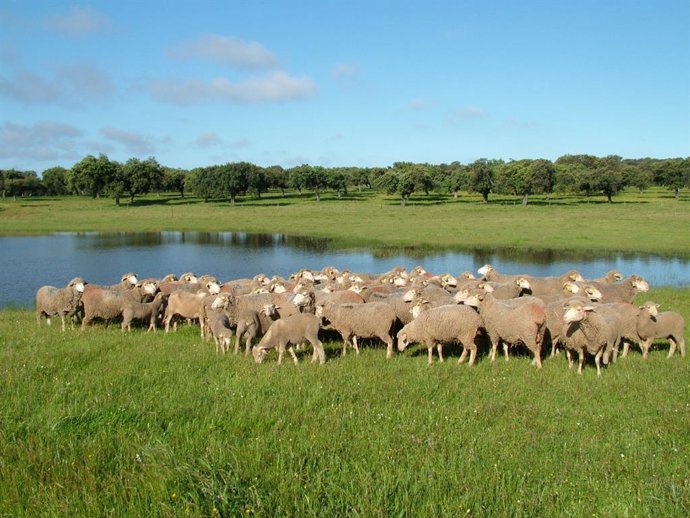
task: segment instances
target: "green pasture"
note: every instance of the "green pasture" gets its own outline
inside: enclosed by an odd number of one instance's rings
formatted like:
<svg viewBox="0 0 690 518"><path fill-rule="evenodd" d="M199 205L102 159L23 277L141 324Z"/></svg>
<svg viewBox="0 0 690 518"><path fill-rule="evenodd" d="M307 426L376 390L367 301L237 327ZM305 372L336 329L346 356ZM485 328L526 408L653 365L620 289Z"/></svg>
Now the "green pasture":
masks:
<svg viewBox="0 0 690 518"><path fill-rule="evenodd" d="M553 196L550 200L536 196L524 207L516 197L492 196L489 204L482 204L479 196L464 194L455 199L452 195L431 194L414 196L406 207L401 207L396 198L369 192L354 192L341 199L327 192L318 203L311 193L281 195L276 191L259 198L245 197L232 208L228 202L212 201L207 203L197 198L169 194L153 195L135 200L134 204L117 207L111 198L94 199L81 197L0 199L0 235L37 234L61 231L160 231L166 230L262 232L333 238L336 246L378 248L445 248L500 247L675 254L690 255L690 199L685 192L678 201L670 191L654 189L642 194L626 190L610 204L602 197Z"/></svg>
<svg viewBox="0 0 690 518"><path fill-rule="evenodd" d="M0 517L188 516L451 517L685 517L690 515L690 360L679 355L666 360L668 344L660 340L646 362L637 349L598 376L590 363L581 376L568 369L564 355L545 360L541 372L530 365L530 357L516 349L510 361L490 362L483 350L475 367L455 364L460 351L448 347L446 363L428 366L426 351L415 345L387 362L382 344L367 343L361 355L340 356L341 344L331 336L326 342L328 360L324 366L309 364L310 351L302 352L300 365L277 365L274 353L260 366L243 356L217 356L212 345L201 341L196 326L184 326L176 333L121 333L118 326L96 325L83 331L35 325L33 311L12 308L0 311ZM337 245L368 247L546 247L564 250L631 251L687 255L690 251L690 199L656 191L642 194L624 193L611 204L578 198L535 199L526 207L511 198L493 198L487 206L469 195L416 197L403 209L394 198L367 193L316 201L309 195L244 200L235 206L167 195L148 197L117 209L111 199L72 198L0 200L0 235L36 234L57 231L151 231L172 230L273 232L335 238ZM690 288L658 288L638 296L637 302L652 300L683 314L689 334Z"/></svg>

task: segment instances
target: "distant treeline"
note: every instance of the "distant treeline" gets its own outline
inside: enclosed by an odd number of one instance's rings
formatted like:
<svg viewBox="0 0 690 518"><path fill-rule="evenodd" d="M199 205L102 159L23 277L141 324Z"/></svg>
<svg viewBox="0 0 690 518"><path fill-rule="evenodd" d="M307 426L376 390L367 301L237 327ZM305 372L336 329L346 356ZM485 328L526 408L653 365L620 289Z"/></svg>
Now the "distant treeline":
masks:
<svg viewBox="0 0 690 518"><path fill-rule="evenodd" d="M325 190L335 192L339 197L347 195L350 190L372 189L386 194L398 196L403 206L413 193L453 193L456 197L462 192L479 193L486 203L492 193L520 196L526 205L530 195L550 195L554 193L572 193L586 196L603 195L609 200L625 187L634 187L641 192L651 186L662 186L673 190L677 199L681 189L690 187L690 158L651 159L624 159L618 156L564 155L553 162L545 159L503 160L480 159L468 164L457 162L438 164L398 162L389 167L324 167L305 164L287 169L280 166L261 167L248 162L234 162L186 170L161 166L153 157L143 160L132 158L122 164L102 154L97 157L88 155L70 168L54 167L44 170L40 176L34 171L0 170L0 190L3 196L21 197L47 195L86 195L94 197L111 196L119 206L121 197L128 197L132 203L136 196L154 192L177 192L182 198L188 192L206 200L227 200L233 204L241 196L260 197L269 190L313 192L318 201Z"/></svg>

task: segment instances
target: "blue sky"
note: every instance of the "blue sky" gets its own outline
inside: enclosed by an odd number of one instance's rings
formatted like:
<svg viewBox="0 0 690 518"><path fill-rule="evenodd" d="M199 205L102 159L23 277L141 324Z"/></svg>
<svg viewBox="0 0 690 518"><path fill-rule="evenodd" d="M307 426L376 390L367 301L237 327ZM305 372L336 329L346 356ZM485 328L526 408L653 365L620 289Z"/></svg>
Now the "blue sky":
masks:
<svg viewBox="0 0 690 518"><path fill-rule="evenodd" d="M80 3L58 1L0 0L0 167L41 171L56 164L69 167L86 155L104 153L116 161L153 156L163 165L187 168L243 160L262 165L387 166L396 161L468 163L478 158L555 158L570 153L664 158L690 155L690 4L687 0L571 1L249 1L116 1Z"/></svg>

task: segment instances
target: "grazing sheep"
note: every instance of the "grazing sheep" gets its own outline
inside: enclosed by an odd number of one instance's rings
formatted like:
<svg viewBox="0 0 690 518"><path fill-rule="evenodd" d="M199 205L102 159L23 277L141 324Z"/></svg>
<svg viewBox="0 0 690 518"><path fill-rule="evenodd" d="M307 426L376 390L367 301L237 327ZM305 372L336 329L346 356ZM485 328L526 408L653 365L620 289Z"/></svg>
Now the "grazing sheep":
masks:
<svg viewBox="0 0 690 518"><path fill-rule="evenodd" d="M614 348L619 340L615 327L609 324L604 316L598 313L594 305L577 301L566 304L563 318L564 328L561 334L561 339L566 351L570 369L573 365L572 353L577 351L579 360L578 374L582 374L582 369L584 364L586 352L594 356L598 376L601 376L601 360L603 355L606 364L608 359L604 354Z"/></svg>
<svg viewBox="0 0 690 518"><path fill-rule="evenodd" d="M406 325L397 333L398 345L398 351L403 351L409 343L416 342L424 344L428 350L428 361L430 365L433 361L433 348L437 348L439 359L443 363L442 347L444 343L458 342L463 346L463 351L458 363L463 363L466 358L468 349L470 353L469 366L473 365L476 359L477 347L475 343L475 337L483 326L482 318L475 310L467 306L453 304L432 308L426 311L422 311L416 318Z"/></svg>
<svg viewBox="0 0 690 518"><path fill-rule="evenodd" d="M138 284L129 289L124 289L114 290L109 288L99 287L94 287L90 289L85 289L82 299L84 314L81 326L82 331L95 317L104 320L107 328L110 321L121 316L124 304L129 301L138 302L142 302L147 298L152 296L156 293L157 287L156 283L147 282Z"/></svg>
<svg viewBox="0 0 690 518"><path fill-rule="evenodd" d="M216 348L216 353L222 352L224 354L228 352L230 347L230 343L232 339L233 333L231 324L227 316L224 312L218 312L211 316L208 325L210 329L209 333L213 337Z"/></svg>
<svg viewBox="0 0 690 518"><path fill-rule="evenodd" d="M378 338L387 344L387 358L392 358L394 341L391 333L397 319L395 312L391 306L382 302L371 302L363 304L346 304L340 305L329 302L316 304L316 315L328 321L332 328L339 332L343 340L343 354L345 356L350 337L352 337L354 349L359 355L358 338Z"/></svg>
<svg viewBox="0 0 690 518"><path fill-rule="evenodd" d="M166 297L162 292L158 292L152 301L147 303L134 301L124 300L121 309L122 318L121 329L124 333L125 328L131 332L131 324L132 320L148 320L149 324L147 332L156 330L156 323L164 303Z"/></svg>
<svg viewBox="0 0 690 518"><path fill-rule="evenodd" d="M497 347L502 341L506 362L509 358L508 353L509 345L523 343L534 355L534 362L538 368L542 368L541 355L541 350L545 329L546 316L543 305L535 302L521 303L515 306L511 305L506 301L496 300L491 293L479 293L475 292L465 301L466 305L476 307L484 322L484 326L492 343L491 356L491 361L495 361Z"/></svg>
<svg viewBox="0 0 690 518"><path fill-rule="evenodd" d="M325 363L325 352L318 336L321 319L310 313L298 313L276 320L261 340L253 349L253 355L256 363L262 363L268 350L275 347L278 351L278 364L281 363L286 346L291 345L288 349L295 363L299 362L292 346L307 341L313 346L312 363L318 360L321 364Z"/></svg>
<svg viewBox="0 0 690 518"><path fill-rule="evenodd" d="M60 288L49 286L43 286L37 290L36 297L36 321L39 326L41 315L45 315L47 324L51 325L50 317L54 315L60 316L63 331L65 331L65 315L72 316L77 313L80 306L81 298L85 288L85 283L80 277L76 277L69 282L66 287Z"/></svg>
<svg viewBox="0 0 690 518"><path fill-rule="evenodd" d="M245 355L248 355L251 348L253 339L266 333L275 320L279 319L278 309L276 305L272 304L266 304L259 312L252 309L245 309L237 316L237 326L235 348L235 354L237 354L241 345L241 340L245 338Z"/></svg>
<svg viewBox="0 0 690 518"><path fill-rule="evenodd" d="M659 305L649 301L642 305L639 312L636 327L638 336L642 340L640 344L643 352L643 357L647 358L653 340L659 338L664 338L669 340L670 344L669 352L667 357L671 359L678 345L682 357L685 357L686 345L684 334L684 319L679 313L671 311L665 312L658 312ZM624 350L624 356L627 351Z"/></svg>

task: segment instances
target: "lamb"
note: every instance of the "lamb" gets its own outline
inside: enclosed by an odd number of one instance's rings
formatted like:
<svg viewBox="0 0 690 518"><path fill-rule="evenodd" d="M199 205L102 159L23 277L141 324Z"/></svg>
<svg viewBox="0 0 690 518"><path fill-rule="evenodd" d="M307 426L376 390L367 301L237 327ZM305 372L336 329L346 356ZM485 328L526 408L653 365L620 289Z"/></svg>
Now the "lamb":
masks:
<svg viewBox="0 0 690 518"><path fill-rule="evenodd" d="M433 348L437 348L439 359L443 363L442 347L444 343L459 342L464 348L458 363L464 363L469 349L470 353L469 366L473 365L476 359L477 347L475 343L475 337L483 326L482 318L472 307L454 304L436 307L420 313L416 318L406 325L397 333L398 345L398 351L402 352L409 343L416 342L423 343L428 348L428 363L433 364Z"/></svg>
<svg viewBox="0 0 690 518"><path fill-rule="evenodd" d="M388 304L381 302L371 302L363 304L346 304L340 305L329 302L316 304L316 315L328 321L333 329L340 333L343 340L343 354L345 356L350 337L352 337L354 350L359 354L358 337L365 338L377 337L387 344L387 358L392 358L394 341L391 333L397 319L394 309Z"/></svg>
<svg viewBox="0 0 690 518"><path fill-rule="evenodd" d="M491 356L491 361L495 361L497 347L502 341L506 361L508 361L508 346L522 342L534 355L534 362L539 370L542 366L541 357L541 350L545 329L546 316L543 306L535 302L520 303L514 307L505 301L497 301L491 293L474 292L464 303L476 308L484 321L484 326L492 343Z"/></svg>
<svg viewBox="0 0 690 518"><path fill-rule="evenodd" d="M122 314L122 310L124 303L129 301L138 302L142 302L148 297L153 296L156 292L158 286L154 283L146 282L137 284L130 289L123 289L117 290L101 287L95 287L91 289L85 289L82 299L84 314L81 326L81 331L95 318L99 318L105 320L107 326L110 320L117 318Z"/></svg>
<svg viewBox="0 0 690 518"><path fill-rule="evenodd" d="M679 313L671 311L658 313L658 309L659 305L649 301L642 305L639 312L636 327L639 338L642 340L641 345L643 353L643 357L647 358L653 340L657 338L667 338L671 344L667 358L671 358L675 352L678 345L680 348L681 357L685 357L686 345L684 334L684 319Z"/></svg>
<svg viewBox="0 0 690 518"><path fill-rule="evenodd" d="M159 291L152 301L147 303L134 301L124 300L121 309L122 318L121 329L124 333L125 328L131 332L131 324L132 320L148 320L149 324L147 331L156 331L156 323L162 308L165 301L165 295Z"/></svg>
<svg viewBox="0 0 690 518"><path fill-rule="evenodd" d="M224 312L218 312L212 315L208 324L210 329L210 334L214 339L216 347L216 353L227 353L230 347L230 343L232 339L233 333L231 324L227 316Z"/></svg>
<svg viewBox="0 0 690 518"><path fill-rule="evenodd" d="M81 298L85 288L85 283L80 277L76 277L69 282L66 287L60 288L49 286L43 286L37 290L36 297L36 321L39 326L41 315L45 315L47 324L51 325L50 317L54 315L59 315L62 323L62 331L65 331L65 315L73 316L78 310L80 306Z"/></svg>
<svg viewBox="0 0 690 518"><path fill-rule="evenodd" d="M566 351L570 369L573 365L572 352L577 352L579 360L578 374L582 374L585 357L585 352L595 356L595 362L598 376L601 376L601 360L604 353L613 349L620 338L615 327L609 324L604 316L598 313L595 306L575 300L564 307L565 311L563 316L564 328L561 335ZM604 356L604 363L607 364L607 356Z"/></svg>
<svg viewBox="0 0 690 518"><path fill-rule="evenodd" d="M262 363L268 350L275 347L278 351L278 364L282 363L282 358L287 345L293 345L308 341L313 347L312 363L318 360L321 364L325 363L325 353L323 346L318 337L321 319L310 313L298 313L275 321L268 331L253 349L253 356L256 363ZM288 349L296 365L298 362L294 348L290 346Z"/></svg>
<svg viewBox="0 0 690 518"><path fill-rule="evenodd" d="M245 309L237 316L237 326L235 348L235 354L238 354L242 338L245 338L245 355L248 355L251 348L253 339L260 335L265 335L275 320L279 319L278 308L275 304L265 304L259 312L252 309Z"/></svg>

